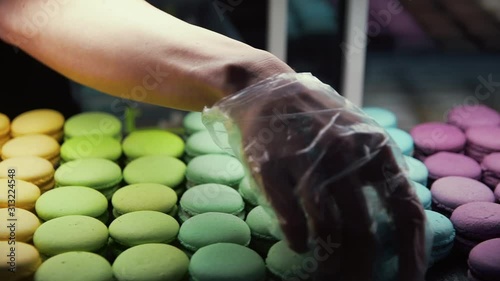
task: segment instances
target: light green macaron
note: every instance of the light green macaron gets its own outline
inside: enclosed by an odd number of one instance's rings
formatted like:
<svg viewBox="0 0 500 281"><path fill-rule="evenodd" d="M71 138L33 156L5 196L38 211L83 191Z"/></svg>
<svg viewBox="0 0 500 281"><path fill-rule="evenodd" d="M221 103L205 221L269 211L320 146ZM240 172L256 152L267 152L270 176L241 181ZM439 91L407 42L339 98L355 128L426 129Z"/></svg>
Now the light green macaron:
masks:
<svg viewBox="0 0 500 281"><path fill-rule="evenodd" d="M251 239L250 229L242 219L230 214L213 212L208 212L190 218L181 225L178 237L179 242L190 252L195 252L202 247L217 243L223 243L221 242L240 244L238 245L248 246Z"/></svg>
<svg viewBox="0 0 500 281"><path fill-rule="evenodd" d="M56 182L56 186L85 186L93 188L104 194L108 200L111 199L112 195L120 186L122 179L122 171L119 165L111 160L99 158L85 158L71 161L64 163L56 169L54 177Z"/></svg>
<svg viewBox="0 0 500 281"><path fill-rule="evenodd" d="M185 159L188 162L193 158L197 156L208 154L226 154L226 152L215 143L212 138L208 130L203 130L192 134L187 138L185 152L186 152Z"/></svg>
<svg viewBox="0 0 500 281"><path fill-rule="evenodd" d="M123 151L127 158L131 160L144 156L155 155L165 155L175 157L179 157L183 155L185 146L184 142L181 137L173 133L164 130L156 129L143 129L141 130L134 131L125 137L122 143Z"/></svg>
<svg viewBox="0 0 500 281"><path fill-rule="evenodd" d="M250 281L266 281L266 268L263 259L254 251L246 247L232 243L218 243L203 247L193 254L189 267L190 278L194 281L216 281L227 280Z"/></svg>
<svg viewBox="0 0 500 281"><path fill-rule="evenodd" d="M185 116L183 120L183 125L185 132L186 135L190 135L195 133L199 131L206 130L206 128L202 122L202 113L200 112L190 112L185 115Z"/></svg>
<svg viewBox="0 0 500 281"><path fill-rule="evenodd" d="M113 137L118 140L121 140L122 136L122 124L119 118L107 112L91 111L93 112L84 112L74 115L67 119L64 125L64 131L65 139L81 136L86 136L89 138L98 139L104 136L108 136Z"/></svg>
<svg viewBox="0 0 500 281"><path fill-rule="evenodd" d="M185 163L174 157L163 155L154 155L152 156L145 156L135 159L126 165L123 171L124 180L127 184L146 183L156 183L168 186L174 189L178 189L184 180L186 169Z"/></svg>
<svg viewBox="0 0 500 281"><path fill-rule="evenodd" d="M304 262L306 258L312 258L309 253L303 254L297 253L290 249L285 240L281 240L273 245L270 249L267 256L265 260L267 268L272 275L279 278L279 280L294 280L296 279L301 280L302 273L307 270L303 267L309 265Z"/></svg>
<svg viewBox="0 0 500 281"><path fill-rule="evenodd" d="M66 162L73 160L84 158L101 158L108 159L112 161L118 161L122 154L122 147L120 142L115 138L108 136L104 136L97 138L91 138L87 136L77 137L71 138L63 142L60 152L62 160Z"/></svg>
<svg viewBox="0 0 500 281"><path fill-rule="evenodd" d="M247 209L251 210L254 207L259 205L259 199L262 195L254 184L253 181L249 175L245 175L243 179L241 181L238 187L238 191L245 201Z"/></svg>
<svg viewBox="0 0 500 281"><path fill-rule="evenodd" d="M175 211L178 198L176 192L168 186L156 183L138 183L125 186L115 192L111 200L113 207L113 212L117 218L119 215L136 211L150 210L170 214Z"/></svg>
<svg viewBox="0 0 500 281"><path fill-rule="evenodd" d="M111 264L103 257L94 253L81 251L73 251L56 255L45 260L37 270L34 277L34 281L113 281L114 280Z"/></svg>
<svg viewBox="0 0 500 281"><path fill-rule="evenodd" d="M214 183L226 185L233 187L237 187L243 178L245 174L243 166L239 160L232 156L221 154L206 154L194 158L188 163L186 171L187 187L189 188L195 185L210 183Z"/></svg>
<svg viewBox="0 0 500 281"><path fill-rule="evenodd" d="M119 281L179 281L184 279L187 275L189 264L189 259L183 251L173 246L167 244L151 243L149 244L144 244L132 247L126 250L117 257L114 261L112 267L115 278Z"/></svg>

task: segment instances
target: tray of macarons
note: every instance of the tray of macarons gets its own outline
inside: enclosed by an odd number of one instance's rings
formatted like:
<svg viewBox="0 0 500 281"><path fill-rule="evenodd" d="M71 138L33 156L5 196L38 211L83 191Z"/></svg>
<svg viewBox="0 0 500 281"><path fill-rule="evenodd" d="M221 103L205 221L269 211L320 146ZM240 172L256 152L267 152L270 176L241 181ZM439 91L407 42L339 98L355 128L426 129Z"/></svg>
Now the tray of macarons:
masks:
<svg viewBox="0 0 500 281"><path fill-rule="evenodd" d="M0 280L73 281L161 281L194 280L198 281L229 280L257 281L308 280L315 265L309 256L296 253L290 249L274 222L273 211L260 203L258 193L241 163L216 144L202 122L200 112L188 112L184 119L181 130L170 131L162 128L140 128L125 134L120 118L105 112L83 112L65 119L61 113L51 109L35 109L11 118L0 113ZM500 274L500 114L488 106L458 106L449 111L446 119L417 125L408 132L398 128L397 116L388 109L376 107L362 108L365 112L385 129L402 151L407 167L407 174L425 211L429 227L433 233L432 249L426 279L430 281L499 281Z"/></svg>

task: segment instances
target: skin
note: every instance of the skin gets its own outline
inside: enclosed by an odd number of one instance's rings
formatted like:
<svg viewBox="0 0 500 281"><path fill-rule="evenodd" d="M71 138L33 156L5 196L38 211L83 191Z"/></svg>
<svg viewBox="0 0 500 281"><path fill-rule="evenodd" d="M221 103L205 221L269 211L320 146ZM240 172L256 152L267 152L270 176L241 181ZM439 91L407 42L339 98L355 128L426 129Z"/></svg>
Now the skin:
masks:
<svg viewBox="0 0 500 281"><path fill-rule="evenodd" d="M214 32L187 23L167 14L142 0L0 0L0 39L19 48L56 71L73 80L111 95L177 109L199 111L222 98L258 81L278 73L294 72L289 66L271 54Z"/></svg>

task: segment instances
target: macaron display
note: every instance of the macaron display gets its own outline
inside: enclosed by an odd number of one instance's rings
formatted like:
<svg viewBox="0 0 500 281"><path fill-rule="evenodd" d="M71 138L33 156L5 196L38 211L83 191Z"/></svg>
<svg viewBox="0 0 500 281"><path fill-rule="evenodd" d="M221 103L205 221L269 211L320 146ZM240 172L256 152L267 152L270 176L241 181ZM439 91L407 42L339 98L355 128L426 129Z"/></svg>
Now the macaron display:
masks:
<svg viewBox="0 0 500 281"><path fill-rule="evenodd" d="M39 252L33 245L23 242L16 242L14 250L12 244L7 241L0 241L0 263L0 280L5 281L12 281L31 280L42 262Z"/></svg>
<svg viewBox="0 0 500 281"><path fill-rule="evenodd" d="M495 202L495 197L492 190L482 183L480 181L464 177L454 176L447 176L449 177L444 177L437 180L432 184L431 188L433 207L434 210L449 217L455 209L461 205L472 202Z"/></svg>
<svg viewBox="0 0 500 281"><path fill-rule="evenodd" d="M84 158L82 159L73 160L63 164L56 169L54 176L57 186L84 186L93 188L104 194L107 199L110 200L113 194L121 185L122 179L123 179L121 167L116 163L110 160L101 158Z"/></svg>
<svg viewBox="0 0 500 281"><path fill-rule="evenodd" d="M15 185L9 183L9 179L3 178L5 179L0 179L0 208L5 208L13 205L15 203L16 208L21 208L26 210L33 211L37 200L40 197L41 193L40 189L34 184L20 179L16 179ZM14 198L16 202L10 201L12 202L8 202ZM15 187L13 192L11 187Z"/></svg>
<svg viewBox="0 0 500 281"><path fill-rule="evenodd" d="M498 127L474 127L467 130L465 134L466 134L467 142L465 153L467 155L479 162L480 162L489 154L497 152L500 152L500 126Z"/></svg>
<svg viewBox="0 0 500 281"><path fill-rule="evenodd" d="M210 134L208 130L203 130L196 132L189 136L186 141L185 154L184 158L185 162L189 162L193 158L197 156L208 154L226 154L226 152L215 143Z"/></svg>
<svg viewBox="0 0 500 281"><path fill-rule="evenodd" d="M9 179L9 169L14 168L15 172L14 172L16 180L24 180L38 186L42 194L43 193L53 188L55 184L54 175L55 172L53 164L48 160L37 156L22 156L7 159L1 162L0 163L0 178Z"/></svg>
<svg viewBox="0 0 500 281"><path fill-rule="evenodd" d="M25 156L36 156L47 159L55 166L59 165L60 155L60 145L54 138L47 135L41 134L30 134L28 135L20 136L12 139L6 142L2 148L1 152L1 156L3 160L10 158Z"/></svg>
<svg viewBox="0 0 500 281"><path fill-rule="evenodd" d="M218 243L232 243L244 246L250 245L251 233L249 226L242 219L230 214L214 212L208 212L194 216L188 219L181 225L178 238L180 243L188 252L193 253L206 246Z"/></svg>
<svg viewBox="0 0 500 281"><path fill-rule="evenodd" d="M60 154L62 161L66 162L84 158L102 158L117 162L122 155L122 147L120 141L115 138L108 136L104 136L97 138L93 138L86 136L79 137L73 137L63 142L60 149Z"/></svg>
<svg viewBox="0 0 500 281"><path fill-rule="evenodd" d="M386 131L391 138L392 138L403 154L408 156L412 156L414 152L414 142L412 136L407 132L401 129L397 128L386 128Z"/></svg>
<svg viewBox="0 0 500 281"><path fill-rule="evenodd" d="M398 126L398 122L396 114L390 110L385 108L377 107L363 107L362 109L366 114L372 118L381 126L385 128L397 128Z"/></svg>
<svg viewBox="0 0 500 281"><path fill-rule="evenodd" d="M116 116L106 112L101 112L95 111L93 112L85 112L79 113L68 118L64 124L63 131L64 129L64 138L69 139L73 137L85 136L89 138L98 139L105 136L113 137L120 141L122 138L122 122Z"/></svg>
<svg viewBox="0 0 500 281"><path fill-rule="evenodd" d="M446 115L446 122L450 124L454 125L460 128L465 131L466 130L473 127L494 126L500 126L500 114L495 110L485 105L480 104L478 105L462 105L453 107Z"/></svg>
<svg viewBox="0 0 500 281"><path fill-rule="evenodd" d="M187 188L197 185L209 183L215 183L229 186L237 188L239 184L245 175L243 167L239 160L232 156L221 154L207 154L193 158L188 164L186 170Z"/></svg>
<svg viewBox="0 0 500 281"><path fill-rule="evenodd" d="M266 267L263 259L254 251L247 247L231 243L217 243L202 248L193 254L189 267L189 272L191 280L202 281L228 280L249 281L266 281Z"/></svg>
<svg viewBox="0 0 500 281"><path fill-rule="evenodd" d="M2 113L0 113L0 150L4 144L10 139L10 123L11 125L10 119L8 116Z"/></svg>
<svg viewBox="0 0 500 281"><path fill-rule="evenodd" d="M173 133L164 130L156 129L144 129L142 130L137 130L132 132L123 139L122 145L123 151L128 160L136 159L143 156L158 155L164 155L178 158L182 156L184 152L185 144L181 137Z"/></svg>
<svg viewBox="0 0 500 281"><path fill-rule="evenodd" d="M190 218L199 214L210 212L219 212L234 215L242 219L245 218L244 202L240 194L234 189L226 185L214 184L201 184L193 187L187 190L182 196L179 203L180 207L178 217L183 222Z"/></svg>
<svg viewBox="0 0 500 281"><path fill-rule="evenodd" d="M190 112L185 115L185 116L182 123L185 133L186 137L194 133L199 131L206 130L206 128L202 122L202 116L201 112Z"/></svg>
<svg viewBox="0 0 500 281"><path fill-rule="evenodd" d="M23 209L17 208L0 208L0 241L8 241L31 242L34 233L41 223L37 216L31 212Z"/></svg>
<svg viewBox="0 0 500 281"><path fill-rule="evenodd" d="M115 259L112 265L113 274L117 281L125 281L138 280L145 281L182 281L187 275L190 261L186 254L181 250L171 245L158 243L150 243L132 247L126 250ZM224 256L229 253L223 253Z"/></svg>
<svg viewBox="0 0 500 281"><path fill-rule="evenodd" d="M107 281L114 281L113 271L110 262L103 257L95 253L80 251L72 251L59 254L49 258L42 263L36 272L34 278L35 281Z"/></svg>
<svg viewBox="0 0 500 281"><path fill-rule="evenodd" d="M464 132L455 126L441 122L426 122L415 126L411 129L410 134L414 141L415 148L414 157L424 161L426 157L441 151L455 152L460 153L465 149L466 139Z"/></svg>
<svg viewBox="0 0 500 281"><path fill-rule="evenodd" d="M454 210L450 219L452 222L456 231L456 243L460 250L467 253L476 245L483 241L495 238L500 238L500 204L488 202L472 202L459 206Z"/></svg>
<svg viewBox="0 0 500 281"><path fill-rule="evenodd" d="M472 249L468 257L468 276L469 280L474 281L493 281L500 280L500 238L495 238L497 239L492 239L482 242Z"/></svg>
<svg viewBox="0 0 500 281"><path fill-rule="evenodd" d="M481 163L481 167L483 171L483 176L482 181L492 189L494 190L497 185L500 184L500 152L496 153L494 153L490 154L483 158L483 160Z"/></svg>
<svg viewBox="0 0 500 281"><path fill-rule="evenodd" d="M429 210L425 210L426 217L433 235L432 248L431 252L430 265L432 265L442 260L448 256L451 252L453 248L456 234L452 223L449 218L437 212Z"/></svg>
<svg viewBox="0 0 500 281"><path fill-rule="evenodd" d="M40 109L36 109L27 111L20 114L12 120L11 129L11 136L16 137L32 134L44 134L50 136L58 141L61 141L63 137L63 128L65 121L63 114L56 110L44 108Z"/></svg>
<svg viewBox="0 0 500 281"><path fill-rule="evenodd" d="M408 169L408 175L409 179L413 181L421 184L425 186L429 185L428 184L428 182L429 172L427 166L421 161L413 157L408 156L404 155L404 159Z"/></svg>
<svg viewBox="0 0 500 281"><path fill-rule="evenodd" d="M439 152L427 158L424 163L427 168L429 172L429 176L430 184L434 181L440 178L448 176L460 176L469 178L477 180L480 180L482 176L482 171L480 165L473 159L469 157L462 154L447 152Z"/></svg>
<svg viewBox="0 0 500 281"><path fill-rule="evenodd" d="M245 220L250 229L252 238L251 242L250 247L260 254L261 256L265 257L269 251L270 247L280 240L280 239L273 234L271 230L277 222L269 214L262 206L257 206L252 209L248 214Z"/></svg>

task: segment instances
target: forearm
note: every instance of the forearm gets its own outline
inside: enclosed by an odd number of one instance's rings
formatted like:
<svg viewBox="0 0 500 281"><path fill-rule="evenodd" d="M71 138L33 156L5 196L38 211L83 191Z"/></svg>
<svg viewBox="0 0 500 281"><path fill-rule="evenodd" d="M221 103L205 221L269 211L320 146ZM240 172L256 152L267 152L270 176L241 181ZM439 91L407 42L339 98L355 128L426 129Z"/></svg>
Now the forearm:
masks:
<svg viewBox="0 0 500 281"><path fill-rule="evenodd" d="M3 40L15 45L53 69L73 80L112 95L175 108L191 110L199 110L223 97L259 80L276 73L292 71L288 66L267 53L221 35L186 23L166 14L141 0L88 0L84 1L60 0L0 0L0 35Z"/></svg>

